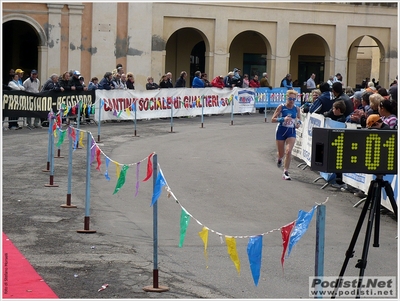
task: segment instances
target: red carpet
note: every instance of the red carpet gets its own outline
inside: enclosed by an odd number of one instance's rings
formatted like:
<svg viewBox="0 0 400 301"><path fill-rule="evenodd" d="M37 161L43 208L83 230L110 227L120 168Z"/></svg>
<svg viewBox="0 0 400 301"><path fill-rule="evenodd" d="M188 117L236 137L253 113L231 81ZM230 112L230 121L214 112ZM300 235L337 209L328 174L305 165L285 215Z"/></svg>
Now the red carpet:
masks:
<svg viewBox="0 0 400 301"><path fill-rule="evenodd" d="M57 295L52 290L45 282L26 259L18 250L3 232L3 245L2 243L3 258L2 262L3 266L2 298L11 298L15 299L19 298L34 299L58 299Z"/></svg>

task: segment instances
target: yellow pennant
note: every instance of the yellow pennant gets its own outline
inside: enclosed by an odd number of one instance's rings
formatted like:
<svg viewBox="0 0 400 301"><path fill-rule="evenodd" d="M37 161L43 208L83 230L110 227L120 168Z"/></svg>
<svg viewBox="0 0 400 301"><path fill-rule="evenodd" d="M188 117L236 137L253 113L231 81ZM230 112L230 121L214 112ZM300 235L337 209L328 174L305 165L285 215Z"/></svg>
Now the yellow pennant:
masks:
<svg viewBox="0 0 400 301"><path fill-rule="evenodd" d="M80 146L83 147L84 147L83 140L85 132L80 132L79 143Z"/></svg>
<svg viewBox="0 0 400 301"><path fill-rule="evenodd" d="M202 231L201 231L198 233L204 244L204 254L206 261L206 268L208 268L208 258L207 254L208 238L208 229L205 227L203 227Z"/></svg>
<svg viewBox="0 0 400 301"><path fill-rule="evenodd" d="M84 103L83 110L86 111L86 109L87 105L85 104Z"/></svg>
<svg viewBox="0 0 400 301"><path fill-rule="evenodd" d="M119 163L115 163L116 167L116 174L117 178L119 178L120 172L120 164Z"/></svg>
<svg viewBox="0 0 400 301"><path fill-rule="evenodd" d="M66 116L68 114L69 110L68 106L66 109L67 110L65 110L63 115Z"/></svg>
<svg viewBox="0 0 400 301"><path fill-rule="evenodd" d="M235 265L236 268L239 275L240 275L240 262L236 247L236 242L235 238L231 237L225 236L225 242L226 240L228 254L229 254L231 259Z"/></svg>
<svg viewBox="0 0 400 301"><path fill-rule="evenodd" d="M128 116L130 116L130 112L129 108L126 108L125 110Z"/></svg>

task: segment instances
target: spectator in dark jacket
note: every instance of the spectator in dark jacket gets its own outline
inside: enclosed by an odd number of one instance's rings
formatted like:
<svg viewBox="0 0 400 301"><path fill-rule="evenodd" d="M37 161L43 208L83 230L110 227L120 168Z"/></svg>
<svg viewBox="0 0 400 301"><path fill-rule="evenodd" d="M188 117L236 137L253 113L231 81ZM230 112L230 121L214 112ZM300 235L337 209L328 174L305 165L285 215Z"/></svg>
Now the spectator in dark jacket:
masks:
<svg viewBox="0 0 400 301"><path fill-rule="evenodd" d="M201 75L201 79L204 83L204 87L212 87L212 86L208 79L207 80L208 75L206 73L202 73Z"/></svg>
<svg viewBox="0 0 400 301"><path fill-rule="evenodd" d="M103 78L100 82L98 86L98 89L101 90L109 90L114 89L114 87L112 83L112 73L110 72L106 72Z"/></svg>
<svg viewBox="0 0 400 301"><path fill-rule="evenodd" d="M42 88L41 92L48 91L55 91L57 92L64 91L64 88L60 87L60 85L58 81L59 77L57 74L52 74L50 78L45 82Z"/></svg>
<svg viewBox="0 0 400 301"><path fill-rule="evenodd" d="M331 98L330 88L329 83L325 82L320 85L319 88L321 92L321 94L312 104L309 110L310 114L311 113L323 114L331 109L334 102Z"/></svg>
<svg viewBox="0 0 400 301"><path fill-rule="evenodd" d="M63 74L59 79L59 84L60 88L65 89L62 91L71 91L71 85L70 87L69 82L70 76L69 71L67 71L63 73Z"/></svg>
<svg viewBox="0 0 400 301"><path fill-rule="evenodd" d="M186 86L186 81L187 73L186 71L182 71L180 74L180 76L177 80L175 86L175 88L185 88Z"/></svg>
<svg viewBox="0 0 400 301"><path fill-rule="evenodd" d="M224 85L225 87L229 87L230 88L234 87L233 80L233 78L234 72L230 71L232 72L229 72L227 76L225 76L224 81L223 79Z"/></svg>
<svg viewBox="0 0 400 301"><path fill-rule="evenodd" d="M87 87L84 87L81 80L80 79L81 75L79 71L77 70L75 70L72 77L69 80L69 85L71 88L71 90L82 91L87 91Z"/></svg>
<svg viewBox="0 0 400 301"><path fill-rule="evenodd" d="M153 77L149 76L147 79L146 88L146 90L155 90L160 88L158 84L154 83L154 81Z"/></svg>
<svg viewBox="0 0 400 301"><path fill-rule="evenodd" d="M133 89L133 90L135 89L134 84L135 83L134 76L132 72L128 72L126 76L127 76L126 85L127 89Z"/></svg>
<svg viewBox="0 0 400 301"><path fill-rule="evenodd" d="M345 117L349 116L354 110L354 105L352 101L348 95L344 93L343 88L343 86L341 82L334 82L332 86L332 93L334 96L334 102L339 100L343 100L346 106ZM324 116L332 118L334 114L332 109Z"/></svg>

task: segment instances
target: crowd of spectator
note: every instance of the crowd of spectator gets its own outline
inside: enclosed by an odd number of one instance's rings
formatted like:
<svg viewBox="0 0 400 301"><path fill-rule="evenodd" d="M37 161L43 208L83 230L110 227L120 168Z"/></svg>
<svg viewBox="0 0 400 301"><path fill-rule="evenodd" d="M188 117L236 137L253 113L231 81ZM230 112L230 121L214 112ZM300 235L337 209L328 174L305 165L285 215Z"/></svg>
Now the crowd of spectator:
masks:
<svg viewBox="0 0 400 301"><path fill-rule="evenodd" d="M362 127L366 127L368 117L373 114L379 114L384 124L388 124L390 128L397 128L397 76L388 89L381 87L377 81L363 82L364 88L356 92L350 87L343 87L341 74L337 72L336 76L330 76L328 81L320 84L317 89L311 90L312 99L303 107L303 111L322 114L335 120L339 117L347 122L358 123ZM125 73L122 64L117 64L114 70L106 72L102 79L92 77L87 86L81 73L77 70L67 71L60 75L52 74L41 88L37 70L32 70L29 77L23 80L24 71L20 69L11 69L9 83L5 88L12 90L20 90L35 93L46 91L79 91L102 90L135 89L135 80L132 72ZM265 87L272 88L268 81L268 74L264 72L259 82L257 73L250 79L247 73L242 76L240 68L235 68L225 76L220 75L209 81L207 74L196 70L192 81L188 84L186 80L188 75L186 71L181 72L174 85L171 72L164 74L157 85L151 76L147 77L146 90L151 90L169 88L184 88L188 86L195 88L213 87L220 88L246 87L254 88ZM26 124L29 129L40 128L43 121L35 117L34 124L29 117ZM279 86L293 88L291 75L287 74ZM9 129L21 129L16 121L9 121ZM337 113L343 109L342 104L333 106L336 101L341 101L346 105L342 116Z"/></svg>

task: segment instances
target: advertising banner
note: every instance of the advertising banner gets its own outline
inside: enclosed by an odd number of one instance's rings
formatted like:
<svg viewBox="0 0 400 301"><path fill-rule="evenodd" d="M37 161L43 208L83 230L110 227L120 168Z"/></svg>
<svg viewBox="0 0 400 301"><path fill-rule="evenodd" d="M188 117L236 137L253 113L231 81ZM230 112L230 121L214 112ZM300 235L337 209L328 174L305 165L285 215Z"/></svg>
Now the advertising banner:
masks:
<svg viewBox="0 0 400 301"><path fill-rule="evenodd" d="M46 119L51 109L54 112L58 112L63 103L66 108L75 107L81 100L82 107L91 106L95 99L95 91L80 91L58 92L49 91L38 93L32 93L21 91L3 91L2 96L2 100L3 118L7 117L11 120L16 117L37 117Z"/></svg>
<svg viewBox="0 0 400 301"><path fill-rule="evenodd" d="M95 120L132 119L144 119L193 116L205 114L246 113L252 113L255 111L254 104L254 92L250 89L242 89L236 88L230 89L208 88L173 88L169 89L151 90L146 91L132 90L96 90ZM97 109L101 107L101 112Z"/></svg>

